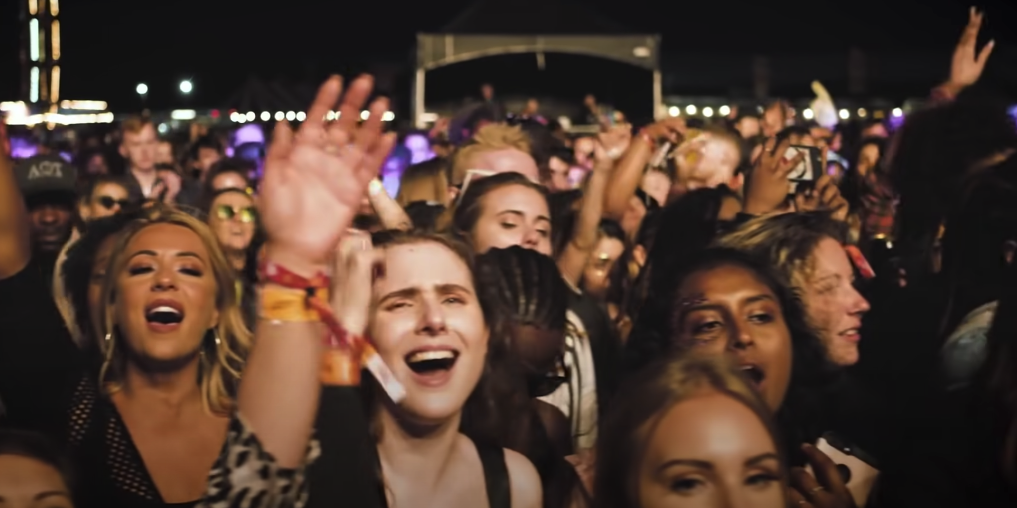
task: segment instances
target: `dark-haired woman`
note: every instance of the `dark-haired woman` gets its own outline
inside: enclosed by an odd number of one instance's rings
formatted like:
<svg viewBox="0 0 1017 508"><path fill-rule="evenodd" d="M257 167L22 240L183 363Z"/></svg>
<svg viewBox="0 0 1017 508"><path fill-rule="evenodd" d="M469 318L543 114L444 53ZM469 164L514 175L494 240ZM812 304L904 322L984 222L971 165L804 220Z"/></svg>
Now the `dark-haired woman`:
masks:
<svg viewBox="0 0 1017 508"><path fill-rule="evenodd" d="M790 464L800 465L805 461L797 447L802 443L814 443L827 428L823 428L825 414L820 408L827 387L834 381L821 343L807 326L801 307L794 295L765 264L746 254L726 249L711 248L687 263L671 281L675 289L661 310L641 315L638 331L628 342L635 366L645 366L660 355L675 350L730 357L736 360L769 406L775 412L783 435L787 439Z"/></svg>
<svg viewBox="0 0 1017 508"><path fill-rule="evenodd" d="M539 471L544 488L544 506L548 508L569 506L575 484L575 472L564 458L572 454L572 438L568 419L557 407L536 398L549 396L568 380L564 358L569 290L551 257L517 246L503 249L494 248L478 257L476 269L481 297L492 307L493 315L502 320L512 359L505 376L508 390L498 398L504 416L504 445L527 456Z"/></svg>

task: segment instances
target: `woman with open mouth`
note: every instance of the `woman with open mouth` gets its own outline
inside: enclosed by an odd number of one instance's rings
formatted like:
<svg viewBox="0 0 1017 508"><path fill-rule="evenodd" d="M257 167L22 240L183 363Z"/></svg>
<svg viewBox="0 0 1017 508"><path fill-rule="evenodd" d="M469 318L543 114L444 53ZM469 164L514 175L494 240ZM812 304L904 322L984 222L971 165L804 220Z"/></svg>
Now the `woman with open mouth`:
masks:
<svg viewBox="0 0 1017 508"><path fill-rule="evenodd" d="M35 305L26 287L37 284L38 276L25 269L4 281L0 294L14 296L3 300L0 382L12 423L50 433L69 448L80 482L78 506L134 507L193 506L205 493L208 473L225 441L235 386L249 342L233 289L233 271L208 228L189 214L155 206L116 232L106 267L100 273L101 286L94 301L91 287L80 297L92 313L83 308L98 340L99 362L93 364L90 351L81 352L70 339L61 321Z"/></svg>
<svg viewBox="0 0 1017 508"><path fill-rule="evenodd" d="M776 413L779 427L789 447L788 454L792 465L803 465L805 458L797 447L802 443L813 443L824 431L820 406L827 389L836 378L826 359L825 352L820 342L807 326L799 303L767 266L749 255L734 250L711 248L690 262L676 278L668 316L640 316L647 321L640 329L647 331L629 341L644 365L667 350L689 351L699 354L724 355L732 358L772 411Z"/></svg>
<svg viewBox="0 0 1017 508"><path fill-rule="evenodd" d="M325 112L333 110L342 89L340 77L332 77L322 87L296 135L283 123L278 123L265 169L259 212L268 239L262 264L261 299L256 345L239 394L240 411L232 426L226 452L211 477L206 507L235 506L256 498L265 506L303 506L308 496L319 500L317 488L307 491L307 465L317 457L317 443L312 437L324 373L329 384L347 386L359 384L362 358L372 374L364 386L378 458L373 479L385 494L383 504L394 507L535 508L542 504L540 478L526 457L462 432L465 417L484 419L481 410L491 405L481 389L488 357L501 342L491 340L490 316L478 297L469 251L442 237L405 235L390 236L375 249L365 234L349 231L367 187L394 144L394 136L380 134L388 100L380 98L370 104L368 119L358 126L358 117L371 93L372 80L366 76L351 82L341 104L339 120L326 125ZM331 271L338 244L342 270ZM326 272L343 279L334 285L322 280ZM336 483L348 480L336 469L329 477ZM335 289L330 311L324 310L330 287ZM323 348L322 335L336 341ZM345 500L331 497L324 502L340 504Z"/></svg>

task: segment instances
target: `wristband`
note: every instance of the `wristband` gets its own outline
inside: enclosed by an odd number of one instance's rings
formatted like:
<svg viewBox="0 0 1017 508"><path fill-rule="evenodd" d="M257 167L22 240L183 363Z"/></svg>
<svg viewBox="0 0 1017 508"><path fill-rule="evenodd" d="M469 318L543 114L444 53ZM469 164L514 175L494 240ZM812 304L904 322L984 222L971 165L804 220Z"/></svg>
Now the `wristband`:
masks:
<svg viewBox="0 0 1017 508"><path fill-rule="evenodd" d="M259 291L260 302L259 311L259 317L270 321L291 322L317 322L322 320L319 312L308 304L309 292L313 292L314 297L328 301L328 289L297 290L276 286L263 286Z"/></svg>

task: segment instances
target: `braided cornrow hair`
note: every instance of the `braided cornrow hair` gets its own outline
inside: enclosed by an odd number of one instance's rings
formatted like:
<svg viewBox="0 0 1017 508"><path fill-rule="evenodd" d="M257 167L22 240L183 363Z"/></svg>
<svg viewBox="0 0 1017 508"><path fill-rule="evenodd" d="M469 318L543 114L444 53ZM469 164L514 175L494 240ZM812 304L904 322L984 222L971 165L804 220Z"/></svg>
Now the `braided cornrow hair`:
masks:
<svg viewBox="0 0 1017 508"><path fill-rule="evenodd" d="M518 246L511 246L507 248L494 248L477 258L477 275L479 290L498 315L522 325L533 325L552 330L565 330L569 290L553 259L536 251Z"/></svg>

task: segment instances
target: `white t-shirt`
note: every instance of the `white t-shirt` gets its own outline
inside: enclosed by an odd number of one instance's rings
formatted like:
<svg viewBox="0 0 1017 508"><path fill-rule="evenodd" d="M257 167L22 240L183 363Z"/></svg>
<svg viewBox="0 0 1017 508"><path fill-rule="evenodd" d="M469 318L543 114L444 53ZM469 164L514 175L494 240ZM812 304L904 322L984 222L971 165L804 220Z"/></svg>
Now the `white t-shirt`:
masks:
<svg viewBox="0 0 1017 508"><path fill-rule="evenodd" d="M566 339L564 360L569 372L569 380L552 393L539 399L560 409L570 421L575 451L593 448L597 435L597 418L598 408L594 362L588 336L582 323L578 316L570 310L567 314L568 328Z"/></svg>

